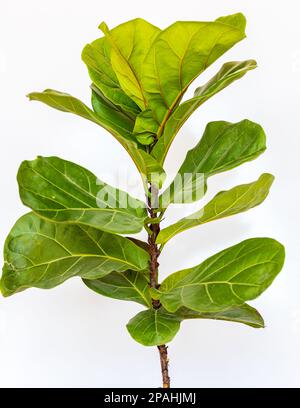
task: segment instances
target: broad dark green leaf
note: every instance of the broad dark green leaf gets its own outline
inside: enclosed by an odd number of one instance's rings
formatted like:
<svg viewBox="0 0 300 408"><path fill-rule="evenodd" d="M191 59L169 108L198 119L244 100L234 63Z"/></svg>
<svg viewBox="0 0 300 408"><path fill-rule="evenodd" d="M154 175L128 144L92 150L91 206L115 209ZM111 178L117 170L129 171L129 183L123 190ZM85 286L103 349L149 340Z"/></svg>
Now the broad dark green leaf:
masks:
<svg viewBox="0 0 300 408"><path fill-rule="evenodd" d="M128 331L134 340L145 346L150 346L161 345L170 342L174 338L180 327L180 319L176 315L168 313L160 309L156 310L150 308L149 310L143 311L139 313L130 320L126 327L127 327Z"/></svg>
<svg viewBox="0 0 300 408"><path fill-rule="evenodd" d="M144 89L141 81L142 77L143 62L154 39L161 30L141 18L137 18L116 27L110 31L104 22L98 27L103 31L110 45L110 59L112 67L122 88L129 97L143 110L147 107L147 101L144 94ZM152 74L154 71L154 67L152 67Z"/></svg>
<svg viewBox="0 0 300 408"><path fill-rule="evenodd" d="M163 134L154 147L153 154L162 165L164 161L171 144L179 130L196 109L213 96L228 86L236 80L241 78L250 70L254 69L257 65L254 60L246 60L248 61L236 62L231 62L225 63L217 74L204 85L195 90L194 97L180 104L174 111L166 123Z"/></svg>
<svg viewBox="0 0 300 408"><path fill-rule="evenodd" d="M200 210L186 217L162 230L157 237L157 243L164 244L174 236L188 229L208 222L226 217L249 210L263 202L267 196L274 179L274 176L266 173L261 175L257 181L247 184L237 186L229 190L220 192Z"/></svg>
<svg viewBox="0 0 300 408"><path fill-rule="evenodd" d="M149 107L153 112L154 117L161 123L158 132L158 138L163 133L163 129L173 110L178 104L191 82L218 58L234 45L245 37L245 17L240 13L233 16L228 16L213 22L198 22L180 21L173 24L157 35L143 64L142 86Z"/></svg>
<svg viewBox="0 0 300 408"><path fill-rule="evenodd" d="M84 279L83 281L89 288L98 293L105 296L116 299L136 302L147 307L152 307L151 303L151 299L149 291L149 283L147 277L143 272L129 270L121 273L113 272L100 279Z"/></svg>
<svg viewBox="0 0 300 408"><path fill-rule="evenodd" d="M161 206L165 208L171 203L177 202L182 203L192 202L201 198L204 194L206 190L206 181L208 177L221 172L229 170L243 163L254 159L266 150L266 136L261 126L248 120L244 120L237 123L224 122L224 121L211 122L207 125L204 133L199 143L187 153L186 157L178 172L177 177L179 181L184 181L184 183L176 183L176 178L161 196L160 201ZM200 182L202 182L201 189L197 184L197 180L199 183L199 176L201 176Z"/></svg>
<svg viewBox="0 0 300 408"><path fill-rule="evenodd" d="M159 289L160 295L159 299L163 306L170 312L174 312L182 306L200 312L217 312L227 310L232 307L241 305L246 301L256 298L265 290L266 290L280 271L284 262L284 247L278 242L269 238L252 238L228 248L212 256L197 266L174 273L163 281Z"/></svg>
<svg viewBox="0 0 300 408"><path fill-rule="evenodd" d="M100 278L112 272L123 272L129 269L136 270L145 270L148 266L148 253L126 238L98 230L90 227L52 222L43 219L32 213L29 213L19 219L12 229L6 241L4 251L4 264L1 282L1 292L5 297L30 287L34 287L47 289L57 286L69 278L76 276L88 279L95 279Z"/></svg>
<svg viewBox="0 0 300 408"><path fill-rule="evenodd" d="M206 319L219 320L233 322L241 323L255 328L264 328L264 321L262 317L256 309L252 307L247 304L244 304L240 306L235 306L223 311L207 313L203 313L192 310L184 307L179 309L176 313L176 315L184 320L187 319Z"/></svg>
<svg viewBox="0 0 300 408"><path fill-rule="evenodd" d="M74 163L55 157L39 157L32 161L25 161L21 164L18 174L19 191L22 202L36 213L41 216L57 222L63 222L76 223L93 227L107 232L118 233L135 233L142 230L147 214L144 203L132 197L123 191L117 189L99 180L93 173Z"/></svg>

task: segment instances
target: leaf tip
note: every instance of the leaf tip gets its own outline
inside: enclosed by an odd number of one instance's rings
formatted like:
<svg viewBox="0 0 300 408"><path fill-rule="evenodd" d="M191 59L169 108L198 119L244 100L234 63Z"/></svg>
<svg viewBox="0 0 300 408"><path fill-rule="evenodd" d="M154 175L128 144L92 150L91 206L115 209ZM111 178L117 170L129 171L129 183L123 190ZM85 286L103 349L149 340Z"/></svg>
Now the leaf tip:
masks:
<svg viewBox="0 0 300 408"><path fill-rule="evenodd" d="M34 93L32 92L27 94L26 93L26 97L30 100L28 101L31 101L33 100L33 97Z"/></svg>
<svg viewBox="0 0 300 408"><path fill-rule="evenodd" d="M223 16L217 19L216 21L225 24L230 25L236 28L241 31L246 37L245 32L247 21L245 15L241 12L239 12L237 13L225 16Z"/></svg>
<svg viewBox="0 0 300 408"><path fill-rule="evenodd" d="M98 29L100 29L105 35L109 33L109 29L107 25L103 20L98 27Z"/></svg>

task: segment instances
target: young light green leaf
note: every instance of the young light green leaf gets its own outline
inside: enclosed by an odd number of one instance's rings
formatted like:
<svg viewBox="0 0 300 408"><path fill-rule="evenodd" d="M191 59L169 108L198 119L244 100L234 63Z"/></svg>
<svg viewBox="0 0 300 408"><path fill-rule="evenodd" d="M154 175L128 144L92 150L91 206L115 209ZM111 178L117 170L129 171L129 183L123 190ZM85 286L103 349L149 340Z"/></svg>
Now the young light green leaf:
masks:
<svg viewBox="0 0 300 408"><path fill-rule="evenodd" d="M156 242L160 244L164 244L177 234L191 228L208 222L226 217L246 211L262 203L267 196L274 179L274 176L266 173L261 175L257 181L247 184L237 186L229 190L220 192L200 210L182 219L174 224L169 226L161 231L158 236Z"/></svg>
<svg viewBox="0 0 300 408"><path fill-rule="evenodd" d="M2 294L8 296L31 287L48 289L56 286L75 275L88 279L95 279L100 278L112 272L123 272L129 269L136 270L147 270L149 260L148 253L128 239L89 227L70 224L56 223L40 218L32 212L19 219L12 229L6 241L4 251L4 258L5 262L0 285Z"/></svg>
<svg viewBox="0 0 300 408"><path fill-rule="evenodd" d="M146 109L146 110L140 113L136 118L133 133L136 137L139 142L144 145L149 145L155 141L155 140L159 125L160 124L153 119L152 111L150 109Z"/></svg>
<svg viewBox="0 0 300 408"><path fill-rule="evenodd" d="M245 37L245 33L241 26L237 21L245 22L245 18L242 14L238 14L234 17L228 16L221 21L207 22L198 22L180 21L173 24L157 35L143 64L143 70L142 85L145 90L146 98L148 102L148 107L152 109L154 115L160 123L160 127L158 133L159 138L163 132L164 127L174 109L179 103L183 95L192 81L217 59L234 45Z"/></svg>
<svg viewBox="0 0 300 408"><path fill-rule="evenodd" d="M67 222L90 226L110 233L135 233L142 230L147 214L144 203L132 197L123 191L117 189L101 181L92 173L86 169L74 163L55 157L39 157L32 161L25 161L21 164L18 174L19 191L22 202L40 216L56 222Z"/></svg>
<svg viewBox="0 0 300 408"><path fill-rule="evenodd" d="M278 242L269 238L252 238L228 248L212 256L197 266L174 273L165 279L160 286L160 302L170 312L174 312L182 306L200 312L207 313L225 311L232 307L241 305L246 301L256 298L268 288L282 268L284 261L284 247Z"/></svg>
<svg viewBox="0 0 300 408"><path fill-rule="evenodd" d="M217 19L216 18L216 22L220 22L237 28L238 29L243 32L245 32L246 24L246 20L245 16L241 13L235 13L235 14L224 16L222 16Z"/></svg>
<svg viewBox="0 0 300 408"><path fill-rule="evenodd" d="M206 319L219 320L233 322L241 323L249 326L255 328L264 328L264 321L262 317L256 309L252 307L245 303L240 306L235 306L230 308L223 311L215 312L210 312L203 313L199 312L183 307L179 309L176 313L176 315L183 319Z"/></svg>
<svg viewBox="0 0 300 408"><path fill-rule="evenodd" d="M86 65L91 79L95 86L115 105L119 107L124 111L134 116L135 116L141 111L135 103L123 90L120 85L117 77L112 67L109 54L110 54L110 46L106 38L103 37L96 40L84 47L82 54L82 59Z"/></svg>
<svg viewBox="0 0 300 408"><path fill-rule="evenodd" d="M105 35L110 45L110 58L112 67L122 88L129 97L143 110L147 107L147 103L141 81L142 75L143 62L154 39L161 30L141 18L137 18L116 27L110 31L104 22L99 27Z"/></svg>
<svg viewBox="0 0 300 408"><path fill-rule="evenodd" d="M264 152L266 148L266 137L264 131L261 126L248 120L244 120L237 123L224 122L224 121L211 122L207 125L203 135L199 143L187 153L185 160L181 166L175 179L165 191L160 198L160 204L162 208L166 208L170 203L192 202L203 197L206 191L206 181L208 177L221 172L229 170L243 163L254 159ZM199 177L200 175L202 184L199 189ZM177 178L185 183L176 183Z"/></svg>
<svg viewBox="0 0 300 408"><path fill-rule="evenodd" d="M147 277L143 272L129 270L121 273L117 272L113 272L100 279L83 279L83 282L92 290L102 295L116 299L136 302L147 307L152 307L151 302L151 297L149 291L149 283Z"/></svg>
<svg viewBox="0 0 300 408"><path fill-rule="evenodd" d="M161 164L163 164L168 151L177 133L186 121L196 109L213 96L228 86L236 80L241 78L249 71L257 67L256 61L252 60L246 60L248 61L236 62L231 62L225 63L217 74L204 85L195 90L194 97L180 104L174 111L166 123L163 134L157 142L153 150L153 154Z"/></svg>
<svg viewBox="0 0 300 408"><path fill-rule="evenodd" d="M174 338L180 327L180 319L176 315L167 313L167 312L160 309L156 310L151 309L144 311L139 313L129 321L126 327L133 339L144 346L150 346L161 345L170 342Z"/></svg>

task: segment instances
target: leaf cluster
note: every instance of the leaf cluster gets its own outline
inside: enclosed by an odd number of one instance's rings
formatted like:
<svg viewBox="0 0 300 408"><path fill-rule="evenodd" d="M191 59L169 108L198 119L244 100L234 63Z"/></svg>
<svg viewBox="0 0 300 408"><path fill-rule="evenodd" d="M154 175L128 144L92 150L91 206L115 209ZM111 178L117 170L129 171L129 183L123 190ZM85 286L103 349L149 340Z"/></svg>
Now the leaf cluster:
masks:
<svg viewBox="0 0 300 408"><path fill-rule="evenodd" d="M246 303L260 295L272 282L282 268L284 260L284 247L272 238L251 238L225 249L191 268L175 272L155 287L150 285L149 274L151 252L147 243L125 235L138 233L144 229L149 233L161 222L169 206L183 201L192 202L200 199L205 195L209 178L216 174L230 170L258 157L266 148L266 136L261 126L247 119L234 123L216 121L208 124L198 144L189 151L170 185L163 188L165 178L164 161L174 138L192 113L213 96L256 67L255 60L226 62L209 81L196 89L192 98L183 100L184 94L195 79L228 50L245 38L246 17L239 13L219 18L213 22L179 21L162 30L142 19L131 20L110 30L104 22L100 26L103 36L85 46L82 53L91 81L91 107L69 94L50 89L29 94L29 99L42 102L53 108L78 115L104 128L121 143L132 159L141 175L147 199L143 202L123 191L105 183L88 170L76 164L57 157L38 157L32 161L23 161L17 176L21 201L32 210L18 220L7 237L4 252L5 259L1 281L1 292L6 297L32 287L46 289L52 288L75 276L80 277L88 288L102 295L116 299L136 302L146 308L129 321L127 328L133 339L146 346L160 345L172 341L184 319L215 319L241 323L257 328L264 327L263 319L255 309ZM158 231L155 244L160 254L167 242L177 234L193 227L249 210L263 202L275 178L267 172L254 181L220 192L202 208L196 212ZM157 208L149 208L149 187L158 191ZM196 180L200 173L203 182L201 192ZM176 181L188 174L183 185Z"/></svg>

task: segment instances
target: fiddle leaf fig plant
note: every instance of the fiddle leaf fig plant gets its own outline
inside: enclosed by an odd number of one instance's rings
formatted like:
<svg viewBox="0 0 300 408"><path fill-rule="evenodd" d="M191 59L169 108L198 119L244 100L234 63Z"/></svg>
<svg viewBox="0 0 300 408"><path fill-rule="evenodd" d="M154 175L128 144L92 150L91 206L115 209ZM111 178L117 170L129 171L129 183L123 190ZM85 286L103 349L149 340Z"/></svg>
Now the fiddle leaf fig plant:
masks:
<svg viewBox="0 0 300 408"><path fill-rule="evenodd" d="M174 272L160 283L158 259L169 240L181 232L206 223L246 211L262 203L267 197L274 178L270 173L262 174L259 178L220 192L199 210L179 220L172 225L167 224L167 208L172 205L195 202L203 198L213 175L230 170L257 157L266 150L266 136L261 126L247 119L234 123L219 120L208 124L200 141L188 152L173 181L165 187L164 161L175 136L188 118L206 101L257 66L254 60L226 62L209 81L196 89L192 98L183 100L185 93L195 79L228 50L245 38L246 18L239 13L219 18L213 22L179 21L163 30L139 18L124 23L110 30L104 22L99 27L104 35L84 47L82 56L91 80L91 107L69 94L51 89L29 93L29 99L39 101L61 111L76 114L105 129L122 144L137 167L145 193L145 200L138 199L121 190L102 181L90 171L72 162L56 157L39 157L21 164L17 177L21 200L31 211L18 220L7 237L4 250L4 264L1 282L2 296L9 296L32 287L50 289L75 276L80 277L86 287L103 296L137 303L144 308L128 322L127 329L132 338L143 346L158 346L164 388L170 387L167 344L172 340L185 319L213 319L241 323L254 328L264 328L264 321L260 314L246 302L256 298L268 288L283 266L284 260L284 247L272 238L250 238L223 250L193 267ZM148 236L144 241L131 236L142 231Z"/></svg>

